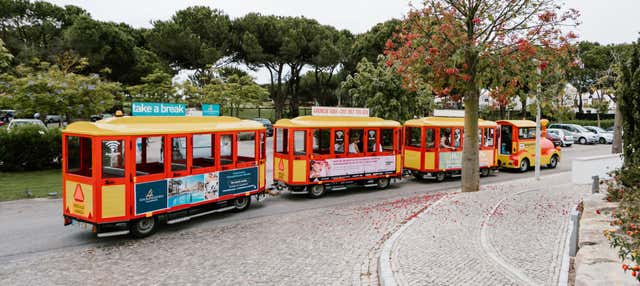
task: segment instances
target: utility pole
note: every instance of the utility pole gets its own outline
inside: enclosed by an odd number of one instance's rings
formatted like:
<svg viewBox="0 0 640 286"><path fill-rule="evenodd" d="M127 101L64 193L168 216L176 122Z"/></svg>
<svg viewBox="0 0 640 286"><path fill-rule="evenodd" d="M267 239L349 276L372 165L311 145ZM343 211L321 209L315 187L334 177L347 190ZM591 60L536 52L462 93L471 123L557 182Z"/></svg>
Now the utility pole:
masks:
<svg viewBox="0 0 640 286"><path fill-rule="evenodd" d="M536 93L536 137L535 146L536 150L535 151L535 176L536 180L540 180L540 169L541 145L540 147L541 141L541 129L540 125L541 117L540 103L541 87L540 78L541 80L541 68L539 64L537 68L538 77L538 81Z"/></svg>

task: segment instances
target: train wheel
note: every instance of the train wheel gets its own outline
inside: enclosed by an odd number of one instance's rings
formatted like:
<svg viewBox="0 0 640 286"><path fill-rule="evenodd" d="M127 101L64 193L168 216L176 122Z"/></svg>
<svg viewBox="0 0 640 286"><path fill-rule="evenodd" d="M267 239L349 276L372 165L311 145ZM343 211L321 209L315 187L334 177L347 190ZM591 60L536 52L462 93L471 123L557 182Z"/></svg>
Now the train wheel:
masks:
<svg viewBox="0 0 640 286"><path fill-rule="evenodd" d="M135 237L139 238L143 238L152 235L156 230L157 222L154 217L146 217L135 221L131 223L130 230L131 234Z"/></svg>
<svg viewBox="0 0 640 286"><path fill-rule="evenodd" d="M441 182L445 180L446 178L446 173L444 172L439 172L435 174L436 180L437 182Z"/></svg>
<svg viewBox="0 0 640 286"><path fill-rule="evenodd" d="M380 189L385 189L389 187L390 183L390 179L388 178L381 178L377 180L377 187Z"/></svg>
<svg viewBox="0 0 640 286"><path fill-rule="evenodd" d="M529 160L525 158L521 161L519 170L522 172L526 172L529 168Z"/></svg>
<svg viewBox="0 0 640 286"><path fill-rule="evenodd" d="M251 196L242 196L244 197L239 197L234 200L235 211L240 212L245 210L249 208L251 204Z"/></svg>
<svg viewBox="0 0 640 286"><path fill-rule="evenodd" d="M558 161L558 157L557 155L553 155L550 160L550 162L547 166L552 169L557 167Z"/></svg>
<svg viewBox="0 0 640 286"><path fill-rule="evenodd" d="M316 199L321 197L325 194L326 190L325 186L322 184L317 184L312 186L311 186L309 190L309 196L312 198Z"/></svg>

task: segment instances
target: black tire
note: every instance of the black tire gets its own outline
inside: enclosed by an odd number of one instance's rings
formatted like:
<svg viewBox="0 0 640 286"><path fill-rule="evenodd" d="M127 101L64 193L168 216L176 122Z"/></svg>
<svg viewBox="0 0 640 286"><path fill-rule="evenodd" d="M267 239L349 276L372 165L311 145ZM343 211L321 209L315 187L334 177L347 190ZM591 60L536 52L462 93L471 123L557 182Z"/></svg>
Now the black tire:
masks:
<svg viewBox="0 0 640 286"><path fill-rule="evenodd" d="M446 173L444 172L439 172L435 174L436 181L439 182L443 182L446 178Z"/></svg>
<svg viewBox="0 0 640 286"><path fill-rule="evenodd" d="M525 159L522 160L520 164L520 169L519 167L520 172L524 172L528 171L529 167L530 167L529 160L525 158Z"/></svg>
<svg viewBox="0 0 640 286"><path fill-rule="evenodd" d="M488 168L483 168L481 169L480 170L480 175L481 177L485 177L489 176L490 172L490 169Z"/></svg>
<svg viewBox="0 0 640 286"><path fill-rule="evenodd" d="M599 140L599 143L602 144L606 144L607 143L605 138L601 137Z"/></svg>
<svg viewBox="0 0 640 286"><path fill-rule="evenodd" d="M546 166L549 166L547 167L553 169L557 167L558 161L558 156L556 155L552 155L551 160L550 158L550 163Z"/></svg>
<svg viewBox="0 0 640 286"><path fill-rule="evenodd" d="M130 225L130 232L134 237L138 238L142 238L147 237L151 235L156 232L157 226L157 221L155 217L145 217L132 222Z"/></svg>
<svg viewBox="0 0 640 286"><path fill-rule="evenodd" d="M578 142L583 145L586 145L587 143L587 142L586 138L582 137L580 137Z"/></svg>
<svg viewBox="0 0 640 286"><path fill-rule="evenodd" d="M314 199L320 198L321 197L325 195L326 191L326 189L324 185L322 184L317 184L315 185L309 186L308 190L309 192L309 196Z"/></svg>
<svg viewBox="0 0 640 286"><path fill-rule="evenodd" d="M416 171L413 171L411 172L413 177L417 180L422 180L424 179L424 175L420 172Z"/></svg>
<svg viewBox="0 0 640 286"><path fill-rule="evenodd" d="M245 211L246 210L250 207L251 203L251 196L243 196L235 199L234 199L233 203L235 207L234 211L239 212Z"/></svg>
<svg viewBox="0 0 640 286"><path fill-rule="evenodd" d="M377 187L382 190L388 188L390 185L390 179L388 178L382 178L378 179L376 183L377 183Z"/></svg>

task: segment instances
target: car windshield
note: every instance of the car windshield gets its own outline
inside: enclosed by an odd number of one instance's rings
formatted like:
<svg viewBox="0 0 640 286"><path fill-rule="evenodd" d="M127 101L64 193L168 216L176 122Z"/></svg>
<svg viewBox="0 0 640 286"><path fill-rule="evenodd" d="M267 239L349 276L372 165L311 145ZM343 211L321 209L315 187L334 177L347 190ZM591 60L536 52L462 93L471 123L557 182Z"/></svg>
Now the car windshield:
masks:
<svg viewBox="0 0 640 286"><path fill-rule="evenodd" d="M599 127L591 127L591 129L597 133L602 133L606 132L605 130Z"/></svg>
<svg viewBox="0 0 640 286"><path fill-rule="evenodd" d="M583 132L593 132L591 131L590 131L587 129L581 126L577 125L575 127L578 131Z"/></svg>

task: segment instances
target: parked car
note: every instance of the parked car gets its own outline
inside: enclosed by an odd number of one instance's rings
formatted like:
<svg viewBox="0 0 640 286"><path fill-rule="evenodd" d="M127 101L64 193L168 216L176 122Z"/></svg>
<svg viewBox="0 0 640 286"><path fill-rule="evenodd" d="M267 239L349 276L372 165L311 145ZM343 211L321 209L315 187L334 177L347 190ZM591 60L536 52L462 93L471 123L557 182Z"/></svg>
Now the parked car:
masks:
<svg viewBox="0 0 640 286"><path fill-rule="evenodd" d="M575 124L564 124L554 123L549 126L549 128L558 129L562 129L567 131L573 133L574 140L581 144L595 144L599 142L599 137L595 134L582 126Z"/></svg>
<svg viewBox="0 0 640 286"><path fill-rule="evenodd" d="M574 144L574 139L573 134L569 132L562 129L547 129L547 133L554 134L552 135L558 136L561 141L561 146L564 147L568 147Z"/></svg>
<svg viewBox="0 0 640 286"><path fill-rule="evenodd" d="M599 143L602 144L612 144L613 142L613 132L608 132L605 130L599 127L595 126L584 126L587 130L591 131L599 137Z"/></svg>
<svg viewBox="0 0 640 286"><path fill-rule="evenodd" d="M548 131L546 133L546 138L550 140L554 145L554 147L560 146L562 145L562 141L559 135L552 133Z"/></svg>
<svg viewBox="0 0 640 286"><path fill-rule="evenodd" d="M35 125L39 126L43 128L46 128L45 124L40 120L36 119L13 119L9 124L7 128L10 130L19 126L31 125Z"/></svg>
<svg viewBox="0 0 640 286"><path fill-rule="evenodd" d="M44 120L46 124L53 123L57 123L64 122L64 117L60 115L46 115L45 120Z"/></svg>
<svg viewBox="0 0 640 286"><path fill-rule="evenodd" d="M269 119L263 118L253 118L252 120L262 123L266 129L266 134L269 138L270 137L273 135L273 128L272 123Z"/></svg>
<svg viewBox="0 0 640 286"><path fill-rule="evenodd" d="M109 118L114 116L113 115L108 113L104 113L102 114L91 115L90 120L93 122L103 119Z"/></svg>

